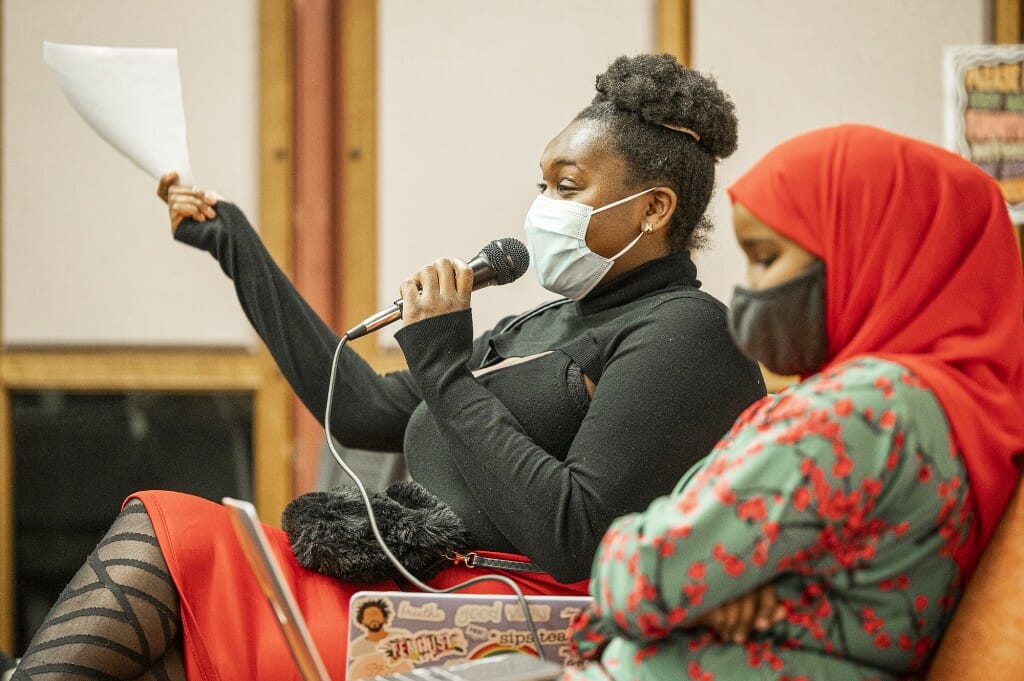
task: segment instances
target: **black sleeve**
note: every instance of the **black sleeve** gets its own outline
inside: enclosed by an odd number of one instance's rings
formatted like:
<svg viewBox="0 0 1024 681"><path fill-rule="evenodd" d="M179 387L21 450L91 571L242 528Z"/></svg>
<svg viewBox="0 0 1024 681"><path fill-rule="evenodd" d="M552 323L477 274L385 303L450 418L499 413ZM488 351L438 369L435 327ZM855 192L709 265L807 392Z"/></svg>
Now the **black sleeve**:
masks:
<svg viewBox="0 0 1024 681"><path fill-rule="evenodd" d="M233 281L238 299L247 317L270 351L281 371L303 403L319 421L323 423L332 360L339 338L315 313L276 264L241 210L226 201L216 205L217 218L203 223L186 219L176 228L175 239L209 252ZM346 347L340 359L331 419L332 435L346 446L383 451L401 451L405 429L412 411L422 401L417 388L407 371L380 376L352 350Z"/></svg>
<svg viewBox="0 0 1024 681"><path fill-rule="evenodd" d="M504 405L472 376L466 366L472 332L469 313L461 312L430 318L407 327L397 334L412 373L434 417L445 426L441 429L464 478L493 523L518 549L561 582L586 579L597 546L614 517L643 508L656 497L667 493L691 465L707 454L744 408L765 393L758 368L742 357L730 339L722 310L704 300L672 299L616 338L585 418L564 461L557 460L535 444Z"/></svg>

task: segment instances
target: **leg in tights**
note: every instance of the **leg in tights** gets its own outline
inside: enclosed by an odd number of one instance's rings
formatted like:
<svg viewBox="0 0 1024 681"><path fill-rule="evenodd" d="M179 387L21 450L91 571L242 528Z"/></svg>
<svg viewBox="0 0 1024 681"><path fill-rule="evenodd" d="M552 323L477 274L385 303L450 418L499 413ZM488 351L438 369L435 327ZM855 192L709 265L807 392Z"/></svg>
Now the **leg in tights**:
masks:
<svg viewBox="0 0 1024 681"><path fill-rule="evenodd" d="M154 664L146 673L139 677L138 681L186 681L181 642L180 636L163 657Z"/></svg>
<svg viewBox="0 0 1024 681"><path fill-rule="evenodd" d="M152 679L156 681L184 680L180 646L180 617L178 597L149 518L141 502L131 501L117 518L106 535L65 589L34 636L11 681L71 679L110 681L132 679Z"/></svg>

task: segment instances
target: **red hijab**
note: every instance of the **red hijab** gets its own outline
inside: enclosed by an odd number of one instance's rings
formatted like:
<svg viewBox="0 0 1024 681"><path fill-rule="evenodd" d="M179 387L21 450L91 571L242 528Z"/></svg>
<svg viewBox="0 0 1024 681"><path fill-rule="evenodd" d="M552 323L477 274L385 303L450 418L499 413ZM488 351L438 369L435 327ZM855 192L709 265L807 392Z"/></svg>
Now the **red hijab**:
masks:
<svg viewBox="0 0 1024 681"><path fill-rule="evenodd" d="M914 371L934 391L950 422L954 441L963 455L974 497L977 527L976 544L962 562L968 569L987 542L1016 484L1017 472L1011 457L1024 451L1024 273L1004 201L996 183L977 166L942 148L869 126L843 125L806 133L777 146L728 189L731 197L768 225L823 260L826 267L826 321L830 347L826 367L866 354L892 360Z"/></svg>

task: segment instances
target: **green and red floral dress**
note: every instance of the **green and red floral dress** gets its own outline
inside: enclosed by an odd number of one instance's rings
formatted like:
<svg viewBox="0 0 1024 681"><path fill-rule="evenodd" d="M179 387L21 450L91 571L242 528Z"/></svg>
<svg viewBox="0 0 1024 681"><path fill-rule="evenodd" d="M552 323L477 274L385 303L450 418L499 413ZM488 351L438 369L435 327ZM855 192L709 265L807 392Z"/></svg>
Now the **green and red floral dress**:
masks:
<svg viewBox="0 0 1024 681"><path fill-rule="evenodd" d="M932 392L903 366L874 358L857 358L754 404L715 448L668 496L656 500L645 512L622 517L610 527L595 558L590 589L596 604L577 618L571 633L578 652L593 663L567 674L567 679L693 679L699 681L745 679L893 679L922 673L960 596L960 570L954 556L971 533L970 495L963 463L952 443L945 414ZM701 614L771 581L788 613L782 622L742 644L726 643L693 623Z"/></svg>

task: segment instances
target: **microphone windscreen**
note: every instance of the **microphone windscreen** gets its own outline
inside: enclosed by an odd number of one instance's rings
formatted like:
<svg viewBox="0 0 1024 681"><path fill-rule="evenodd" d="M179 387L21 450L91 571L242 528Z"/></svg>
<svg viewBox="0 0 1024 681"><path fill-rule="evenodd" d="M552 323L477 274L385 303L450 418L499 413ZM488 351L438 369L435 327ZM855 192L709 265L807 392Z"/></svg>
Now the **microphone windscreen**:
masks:
<svg viewBox="0 0 1024 681"><path fill-rule="evenodd" d="M506 238L492 241L483 248L481 252L491 264L495 274L495 284L503 285L516 280L528 269L530 260L528 250L522 242L514 238Z"/></svg>

